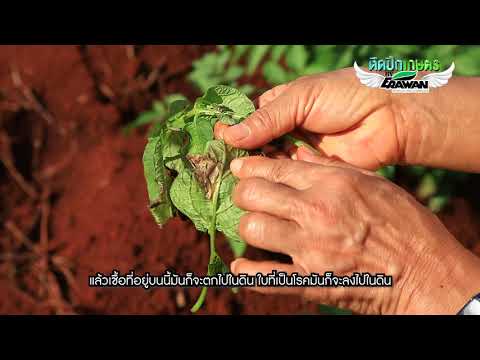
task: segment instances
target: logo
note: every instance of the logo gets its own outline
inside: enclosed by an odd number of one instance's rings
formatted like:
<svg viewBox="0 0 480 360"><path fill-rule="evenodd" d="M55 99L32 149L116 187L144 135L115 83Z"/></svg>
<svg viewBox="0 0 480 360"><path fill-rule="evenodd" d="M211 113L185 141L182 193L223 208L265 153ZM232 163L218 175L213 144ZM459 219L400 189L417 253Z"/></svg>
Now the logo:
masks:
<svg viewBox="0 0 480 360"><path fill-rule="evenodd" d="M413 60L404 61L400 60L395 60L391 57L384 60L377 60L377 58L370 58L369 65L369 70L385 70L385 75L378 73L366 71L360 68L356 62L354 62L354 67L356 75L362 84L372 88L379 88L398 93L428 93L431 88L437 88L446 85L451 77L456 65L453 62L447 70L438 73L440 67L437 59L432 62L428 60L423 61ZM423 76L419 79L414 79L418 76L418 71L433 71L437 71Z"/></svg>

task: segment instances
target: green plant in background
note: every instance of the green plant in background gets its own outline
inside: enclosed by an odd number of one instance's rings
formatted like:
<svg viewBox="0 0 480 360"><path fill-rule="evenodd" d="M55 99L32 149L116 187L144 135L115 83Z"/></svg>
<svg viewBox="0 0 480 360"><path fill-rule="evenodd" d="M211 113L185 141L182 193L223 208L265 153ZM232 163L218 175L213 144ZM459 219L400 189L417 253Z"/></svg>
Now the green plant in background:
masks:
<svg viewBox="0 0 480 360"><path fill-rule="evenodd" d="M383 57L392 56L400 58L421 58L438 59L441 64L449 64L454 60L456 64L455 75L480 75L480 47L476 46L444 45L244 45L226 46L218 46L218 50L205 55L194 63L190 79L199 89L203 91L210 86L218 84L226 84L236 85L233 83L243 76L248 80L261 67L261 72L266 80L272 85L276 85L290 81L299 77L352 66L354 61L365 64L371 56ZM254 90L249 87L249 93Z"/></svg>
<svg viewBox="0 0 480 360"><path fill-rule="evenodd" d="M233 47L219 46L217 51L208 53L201 58L193 62L193 71L188 75L188 79L203 93L213 86L218 85L227 85L232 87L236 87L243 93L247 95L251 94L254 90L253 85L247 84L239 86L238 81L247 71L244 66L239 63L240 59L250 46L246 45L240 45ZM247 68L250 69L252 65Z"/></svg>
<svg viewBox="0 0 480 360"><path fill-rule="evenodd" d="M146 125L154 124L163 122L168 113L169 105L179 100L186 101L186 97L181 94L172 94L164 97L162 101L155 101L152 106L152 109L141 113L138 117L123 128L123 132L128 135L134 129Z"/></svg>
<svg viewBox="0 0 480 360"><path fill-rule="evenodd" d="M377 170L377 174L378 174L390 180L394 180L395 179L396 171L396 166L390 165L388 166L382 167L381 169Z"/></svg>
<svg viewBox="0 0 480 360"><path fill-rule="evenodd" d="M430 210L436 213L444 209L448 204L452 196L455 192L455 189L462 185L468 177L468 173L449 171L442 169L428 168L420 166L411 166L404 169L408 175L415 180L416 196L421 200L426 203Z"/></svg>
<svg viewBox="0 0 480 360"><path fill-rule="evenodd" d="M455 190L465 182L468 177L467 173L451 171L442 169L430 168L419 166L406 166L402 167L396 166L387 166L378 170L377 173L390 180L394 181L397 173L401 172L410 182L415 192L415 196L420 200L425 203L432 212L437 213L441 211L449 204L451 197L455 194Z"/></svg>

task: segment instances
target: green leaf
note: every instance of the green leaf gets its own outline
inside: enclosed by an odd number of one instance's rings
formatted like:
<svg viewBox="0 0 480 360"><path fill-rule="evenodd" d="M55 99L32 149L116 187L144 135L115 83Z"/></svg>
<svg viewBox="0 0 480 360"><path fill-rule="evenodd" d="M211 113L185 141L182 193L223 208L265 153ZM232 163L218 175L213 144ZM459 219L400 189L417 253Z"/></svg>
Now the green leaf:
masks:
<svg viewBox="0 0 480 360"><path fill-rule="evenodd" d="M419 177L423 176L427 171L427 168L423 166L415 165L411 166L409 166L408 165L407 170L411 175Z"/></svg>
<svg viewBox="0 0 480 360"><path fill-rule="evenodd" d="M435 213L437 213L441 211L449 204L450 200L450 196L446 195L438 195L431 198L430 198L428 202L428 206L431 211Z"/></svg>
<svg viewBox="0 0 480 360"><path fill-rule="evenodd" d="M271 61L278 63L289 47L289 45L274 45L271 50Z"/></svg>
<svg viewBox="0 0 480 360"><path fill-rule="evenodd" d="M342 53L338 59L336 66L337 69L354 66L353 65L353 48L351 47L347 47Z"/></svg>
<svg viewBox="0 0 480 360"><path fill-rule="evenodd" d="M193 62L193 66L196 71L206 74L214 74L217 67L218 59L218 54L214 52L210 52L212 53L208 53L201 58Z"/></svg>
<svg viewBox="0 0 480 360"><path fill-rule="evenodd" d="M183 129L186 125L194 120L194 115L192 112L193 107L191 104L187 104L182 100L178 100L171 104L170 111L171 115L168 117L167 122L168 127L173 128L179 129Z"/></svg>
<svg viewBox="0 0 480 360"><path fill-rule="evenodd" d="M224 63L221 67L221 63L225 60L227 56L223 55L223 59L217 52L211 52L213 53L208 53L201 58L193 62L193 71L188 75L188 79L198 88L203 92L207 90L210 87L222 83L222 77L221 75L224 71Z"/></svg>
<svg viewBox="0 0 480 360"><path fill-rule="evenodd" d="M175 95L170 95L165 98L165 101L168 105L168 117L171 117L184 110L190 105L189 101L183 95L173 94Z"/></svg>
<svg viewBox="0 0 480 360"><path fill-rule="evenodd" d="M430 173L426 173L422 178L419 184L416 192L417 196L421 199L426 199L433 195L437 192L438 189L437 182L434 176Z"/></svg>
<svg viewBox="0 0 480 360"><path fill-rule="evenodd" d="M205 115L209 114L210 115L220 117L219 120L229 125L232 125L238 123L255 111L255 107L251 100L245 95L236 89L227 86L219 85L209 89L196 105Z"/></svg>
<svg viewBox="0 0 480 360"><path fill-rule="evenodd" d="M235 45L233 48L233 53L231 61L235 63L248 51L251 46L252 45Z"/></svg>
<svg viewBox="0 0 480 360"><path fill-rule="evenodd" d="M390 55L396 57L405 57L403 58L409 57L413 57L418 50L419 50L419 46L415 45L392 45L390 48Z"/></svg>
<svg viewBox="0 0 480 360"><path fill-rule="evenodd" d="M335 46L319 46L315 48L314 53L313 59L309 63L303 72L301 72L301 75L307 75L319 72L322 72L334 70L337 68L337 54Z"/></svg>
<svg viewBox="0 0 480 360"><path fill-rule="evenodd" d="M217 73L221 73L225 71L225 67L227 63L230 58L231 54L230 50L226 47L224 50L219 53L218 54L216 59L215 72Z"/></svg>
<svg viewBox="0 0 480 360"><path fill-rule="evenodd" d="M298 72L302 71L305 67L307 63L308 57L308 53L304 45L292 45L288 50L286 56L286 62L289 67L294 70Z"/></svg>
<svg viewBox="0 0 480 360"><path fill-rule="evenodd" d="M250 77L254 73L265 56L268 52L271 46L272 45L254 45L256 46L252 46L252 48L249 54L249 56L247 66L247 73Z"/></svg>
<svg viewBox="0 0 480 360"><path fill-rule="evenodd" d="M307 148L311 151L316 154L318 154L318 150L314 148L314 147L302 140L297 138L294 136L290 134L286 134L282 136L282 140L283 139L298 147L302 147L302 146Z"/></svg>
<svg viewBox="0 0 480 360"><path fill-rule="evenodd" d="M194 174L192 170L185 168L177 177L171 186L170 195L175 207L192 220L198 230L203 231L207 231L209 223L211 220L212 205L211 200L206 196L206 192ZM216 229L222 232L228 240L232 246L235 256L242 256L246 246L238 234L238 225L241 217L245 212L234 205L230 196L237 181L231 172L227 171L218 181L221 181L218 198L218 206L216 214ZM197 158L197 162L199 169L209 169L204 165L210 159L218 162L221 155L222 149L218 149L219 144L223 144L223 141L213 140L207 144L209 155L202 158ZM235 149L227 147L226 159L222 167L228 170L230 161L235 158L249 155L245 150ZM205 173L198 175L206 177L207 171ZM204 164L200 163L204 159ZM217 155L214 154L216 150Z"/></svg>
<svg viewBox="0 0 480 360"><path fill-rule="evenodd" d="M142 113L132 122L127 125L123 128L124 133L128 134L129 133L134 129L139 127L145 125L152 123L156 121L161 121L165 115L165 113L160 113L156 111L148 111Z"/></svg>
<svg viewBox="0 0 480 360"><path fill-rule="evenodd" d="M288 81L288 74L286 70L279 64L273 61L269 61L264 65L263 69L263 73L265 78L269 83L273 85L277 85L285 83Z"/></svg>
<svg viewBox="0 0 480 360"><path fill-rule="evenodd" d="M255 87L251 84L246 84L242 85L238 88L240 92L246 95L250 95L251 94L255 91Z"/></svg>
<svg viewBox="0 0 480 360"><path fill-rule="evenodd" d="M182 171L185 167L185 162L184 158L187 152L189 141L187 133L181 130L177 130L167 129L165 136L165 144L163 147L163 157L165 165L168 168L174 170L178 172Z"/></svg>
<svg viewBox="0 0 480 360"><path fill-rule="evenodd" d="M208 274L209 276L213 276L217 274L224 274L229 272L229 269L217 253L215 253L208 265Z"/></svg>
<svg viewBox="0 0 480 360"><path fill-rule="evenodd" d="M182 94L178 93L175 93L167 95L164 97L164 101L167 105L169 108L171 105L171 104L177 101L182 100L188 101L186 97Z"/></svg>
<svg viewBox="0 0 480 360"><path fill-rule="evenodd" d="M382 167L378 171L377 169L377 174L378 174L390 180L392 180L395 178L396 168L395 166L390 165Z"/></svg>
<svg viewBox="0 0 480 360"><path fill-rule="evenodd" d="M370 56L368 55L373 56L371 53L372 46L368 45L362 45L358 47L357 52L358 56L362 58L367 58Z"/></svg>
<svg viewBox="0 0 480 360"><path fill-rule="evenodd" d="M193 173L190 170L186 169L179 173L173 182L170 189L170 197L172 202L177 209L188 217L199 231L206 232L212 220L211 217L211 213L212 203L205 196L204 192L195 178Z"/></svg>
<svg viewBox="0 0 480 360"><path fill-rule="evenodd" d="M431 172L432 175L435 179L438 182L442 181L448 173L447 170L443 169L441 169L435 168L437 169L432 169Z"/></svg>
<svg viewBox="0 0 480 360"><path fill-rule="evenodd" d="M480 75L480 47L477 46L473 47L466 47L455 59L451 59L450 62L455 60L455 71L458 75L469 76L476 76ZM450 64L445 64L443 66L447 66Z"/></svg>
<svg viewBox="0 0 480 360"><path fill-rule="evenodd" d="M223 232L235 256L241 256L247 247L238 234L238 225L241 217L245 212L234 205L231 196L237 180L229 169L229 164L234 158L248 156L247 151L230 147L221 140L214 140L213 127L217 121L230 121L237 124L255 110L253 103L243 94L237 90L226 86L214 86L206 91L205 95L197 100L193 106L182 103L175 109L177 101L170 106L170 117L155 127L155 136L150 138L145 150L144 159L144 167L149 197L152 201L152 213L157 223L162 224L173 216L175 210L187 216L199 231L209 232L211 254L207 273L214 275L219 272L226 272L228 269L215 250L215 239L217 231ZM204 288L192 309L193 313L200 308L206 297L207 289Z"/></svg>
<svg viewBox="0 0 480 360"><path fill-rule="evenodd" d="M235 256L238 257L242 256L246 249L246 243L241 238L238 233L238 227L241 217L246 213L234 205L231 198L231 194L237 181L230 172L229 175L222 180L219 197L219 206L217 214L217 228L224 234L230 245Z"/></svg>
<svg viewBox="0 0 480 360"><path fill-rule="evenodd" d="M158 113L159 115L163 116L167 114L167 109L165 105L164 101L154 101L152 107L154 112Z"/></svg>
<svg viewBox="0 0 480 360"><path fill-rule="evenodd" d="M144 173L147 183L147 188L150 201L150 205L149 208L157 224L162 225L166 223L174 214L173 208L169 196L169 187L171 183L171 178L169 177L168 170L164 167L162 148L164 145L164 134L159 135L161 136L149 139L145 149L143 157Z"/></svg>
<svg viewBox="0 0 480 360"><path fill-rule="evenodd" d="M235 66L230 66L225 73L224 77L226 81L230 82L236 80L242 76L244 72L244 70L241 66L233 65Z"/></svg>
<svg viewBox="0 0 480 360"><path fill-rule="evenodd" d="M330 70L330 66L326 65L322 63L314 63L316 64L311 64L306 67L299 75L300 76L312 75L324 72Z"/></svg>
<svg viewBox="0 0 480 360"><path fill-rule="evenodd" d="M188 154L203 154L207 143L214 138L213 128L210 121L201 116L198 117L192 122L186 125L185 130L189 133L190 139Z"/></svg>

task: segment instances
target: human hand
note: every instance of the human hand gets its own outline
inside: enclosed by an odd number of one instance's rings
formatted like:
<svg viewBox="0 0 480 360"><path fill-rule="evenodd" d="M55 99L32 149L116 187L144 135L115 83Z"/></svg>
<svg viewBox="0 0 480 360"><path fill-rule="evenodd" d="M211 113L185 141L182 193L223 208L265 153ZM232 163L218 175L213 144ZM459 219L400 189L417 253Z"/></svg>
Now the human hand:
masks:
<svg viewBox="0 0 480 360"><path fill-rule="evenodd" d="M239 229L241 237L252 246L288 255L292 258L292 265L269 261L261 262L240 258L231 263L232 273L268 274L273 270L304 274L332 272L338 276L367 272L371 274L382 273L393 277L393 287L280 287L270 288L258 287L253 289L265 293L296 294L317 302L350 309L358 313L373 314L455 314L480 288L480 260L462 246L432 213L401 188L369 171L358 169L345 163L314 155L302 146L297 153L297 161L286 159L276 160L263 157L249 157L231 162L231 170L240 180L233 194L235 204L249 212L241 218Z"/></svg>
<svg viewBox="0 0 480 360"><path fill-rule="evenodd" d="M440 167L463 171L480 172L480 158L478 154L478 138L480 131L478 92L480 94L480 78L453 77L446 86L422 94L396 94L380 89L373 89L361 84L352 68L335 71L301 78L287 84L278 86L264 93L258 100L259 109L239 125L229 127L217 122L216 135L233 146L248 149L256 148L289 132L296 131L310 144L327 156L339 159L359 167L372 170L388 164L402 164Z"/></svg>
<svg viewBox="0 0 480 360"><path fill-rule="evenodd" d="M395 105L389 92L369 88L360 84L352 69L344 69L339 71L301 78L290 83L278 86L266 92L258 98L258 110L241 124L231 127L217 122L216 135L235 147L250 149L258 148L278 137L295 130L309 143L327 155L339 158L351 164L368 169L377 169L383 165L399 162L402 153L403 133L403 124L397 114Z"/></svg>

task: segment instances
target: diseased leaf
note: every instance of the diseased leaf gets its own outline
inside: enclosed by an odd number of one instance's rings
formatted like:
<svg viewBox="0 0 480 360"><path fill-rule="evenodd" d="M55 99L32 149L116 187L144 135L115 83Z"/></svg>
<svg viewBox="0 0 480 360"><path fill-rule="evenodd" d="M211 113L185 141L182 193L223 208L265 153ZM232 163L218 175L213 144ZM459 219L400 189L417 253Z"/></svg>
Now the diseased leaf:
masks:
<svg viewBox="0 0 480 360"><path fill-rule="evenodd" d="M240 122L255 110L253 103L243 94L237 90L226 86L214 86L207 91L204 96L198 99L193 106L182 103L174 102L170 107L170 116L156 126L154 136L149 139L144 158L145 173L149 194L152 201L152 213L157 223L162 224L173 216L175 209L187 216L199 231L209 232L211 255L207 272L212 275L229 270L215 251L215 235L218 230L225 235L236 257L241 256L247 247L238 234L239 221L244 212L233 204L231 195L237 180L229 170L230 163L234 158L248 156L247 151L227 146L222 140L214 140L213 127L218 120L234 124ZM198 310L207 295L204 288L192 311ZM172 182L170 171L177 175Z"/></svg>
<svg viewBox="0 0 480 360"><path fill-rule="evenodd" d="M205 155L187 155L187 158L191 164L193 173L196 179L203 191L207 199L210 200L212 199L214 189L216 182L221 174L220 175L222 165L217 162L216 160L207 154Z"/></svg>

